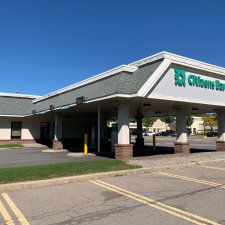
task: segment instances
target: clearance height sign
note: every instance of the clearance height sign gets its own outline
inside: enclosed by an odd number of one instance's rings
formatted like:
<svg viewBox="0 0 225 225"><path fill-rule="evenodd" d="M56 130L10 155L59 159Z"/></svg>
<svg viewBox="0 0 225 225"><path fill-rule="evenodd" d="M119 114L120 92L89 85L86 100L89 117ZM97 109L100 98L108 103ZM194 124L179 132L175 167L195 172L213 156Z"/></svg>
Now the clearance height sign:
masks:
<svg viewBox="0 0 225 225"><path fill-rule="evenodd" d="M181 86L185 87L187 85L203 88L220 91L225 91L225 83L222 83L218 80L212 80L204 79L200 76L195 74L191 74L187 75L187 72L181 69L177 68L175 68L174 71L174 81L176 86Z"/></svg>

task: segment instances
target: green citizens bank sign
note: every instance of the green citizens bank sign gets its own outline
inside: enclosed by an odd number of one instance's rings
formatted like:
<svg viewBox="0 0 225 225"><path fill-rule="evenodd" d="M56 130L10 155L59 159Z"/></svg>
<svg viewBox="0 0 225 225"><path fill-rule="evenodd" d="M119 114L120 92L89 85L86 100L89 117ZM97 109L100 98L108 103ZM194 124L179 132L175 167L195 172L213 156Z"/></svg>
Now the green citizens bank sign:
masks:
<svg viewBox="0 0 225 225"><path fill-rule="evenodd" d="M221 91L225 91L225 83L222 83L218 80L208 80L201 78L201 76L193 74L186 75L186 71L176 68L174 70L174 77L175 85L177 86L181 86L185 87L187 83L191 86L192 86L209 89Z"/></svg>

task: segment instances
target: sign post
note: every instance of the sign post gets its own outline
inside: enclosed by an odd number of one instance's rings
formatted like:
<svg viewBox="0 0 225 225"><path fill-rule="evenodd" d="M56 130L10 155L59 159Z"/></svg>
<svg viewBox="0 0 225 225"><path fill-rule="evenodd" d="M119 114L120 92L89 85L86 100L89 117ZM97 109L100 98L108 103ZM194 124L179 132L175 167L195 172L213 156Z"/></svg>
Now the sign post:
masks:
<svg viewBox="0 0 225 225"><path fill-rule="evenodd" d="M154 133L153 135L153 149L155 152L156 148L156 137Z"/></svg>

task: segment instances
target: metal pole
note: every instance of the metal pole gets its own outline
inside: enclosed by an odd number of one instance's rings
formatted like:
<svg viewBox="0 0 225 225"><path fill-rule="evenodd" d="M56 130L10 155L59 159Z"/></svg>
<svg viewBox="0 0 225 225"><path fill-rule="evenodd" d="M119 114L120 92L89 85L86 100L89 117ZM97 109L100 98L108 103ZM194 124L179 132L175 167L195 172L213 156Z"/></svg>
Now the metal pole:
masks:
<svg viewBox="0 0 225 225"><path fill-rule="evenodd" d="M156 148L156 137L157 136L153 135L153 149L155 152Z"/></svg>
<svg viewBox="0 0 225 225"><path fill-rule="evenodd" d="M55 120L54 133L54 140L58 140L58 136L57 138L58 134L58 117L56 113L55 115Z"/></svg>

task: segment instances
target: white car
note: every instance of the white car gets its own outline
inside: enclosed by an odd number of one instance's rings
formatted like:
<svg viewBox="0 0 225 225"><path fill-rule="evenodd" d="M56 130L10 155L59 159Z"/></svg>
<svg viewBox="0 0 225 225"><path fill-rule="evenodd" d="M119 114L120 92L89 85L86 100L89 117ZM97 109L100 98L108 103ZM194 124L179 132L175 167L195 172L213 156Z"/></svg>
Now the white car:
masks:
<svg viewBox="0 0 225 225"><path fill-rule="evenodd" d="M153 132L146 132L142 134L144 135L142 136L152 136L156 134Z"/></svg>

